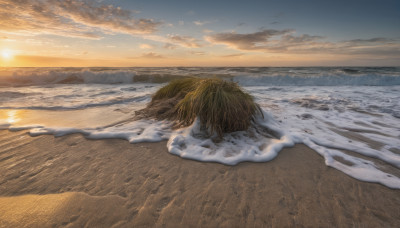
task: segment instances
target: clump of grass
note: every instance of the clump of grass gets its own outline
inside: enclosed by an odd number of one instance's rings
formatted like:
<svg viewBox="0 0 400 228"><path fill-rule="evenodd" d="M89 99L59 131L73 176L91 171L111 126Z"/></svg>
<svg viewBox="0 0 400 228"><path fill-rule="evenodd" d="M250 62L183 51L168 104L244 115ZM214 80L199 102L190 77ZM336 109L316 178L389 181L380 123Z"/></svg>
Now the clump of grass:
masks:
<svg viewBox="0 0 400 228"><path fill-rule="evenodd" d="M199 118L201 125L212 133L216 133L220 136L227 132L246 130L251 124L257 114L262 114L260 107L254 102L252 97L241 89L236 83L226 81L216 78L209 79L191 78L187 78L173 81L156 92L147 108L147 113L159 119L167 119L175 121L178 126L188 126L192 124L196 118Z"/></svg>
<svg viewBox="0 0 400 228"><path fill-rule="evenodd" d="M197 84L201 79L199 78L192 77L188 78L178 79L172 81L168 84L160 89L154 94L152 98L152 102L162 99L176 98L180 98L181 99L189 92L193 91L195 88Z"/></svg>
<svg viewBox="0 0 400 228"><path fill-rule="evenodd" d="M184 77L186 78L176 79L172 81L168 84L160 89L153 95L150 103L143 109L136 112L136 118L155 118L159 120L163 120L166 119L176 121L176 126L180 126L176 120L177 112L176 106L179 102L179 101L185 97L187 93L194 90L196 85L202 79L193 77Z"/></svg>
<svg viewBox="0 0 400 228"><path fill-rule="evenodd" d="M195 89L187 94L177 105L178 115L177 120L184 125L188 125L192 124L196 117L200 118L200 123L212 132L216 132L220 137L223 133L237 131L246 130L254 119L254 117L257 112L261 113L259 106L255 103L250 95L241 90L239 86L235 83L226 81L219 79L205 79L198 82Z"/></svg>

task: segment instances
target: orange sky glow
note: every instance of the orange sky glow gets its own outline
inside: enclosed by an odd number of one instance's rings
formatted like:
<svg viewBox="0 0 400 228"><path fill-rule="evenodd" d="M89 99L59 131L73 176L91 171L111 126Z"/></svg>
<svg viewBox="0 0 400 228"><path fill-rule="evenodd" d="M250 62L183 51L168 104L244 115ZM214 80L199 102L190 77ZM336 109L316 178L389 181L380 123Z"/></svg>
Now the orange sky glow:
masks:
<svg viewBox="0 0 400 228"><path fill-rule="evenodd" d="M400 35L392 25L398 23L398 15L391 18L391 12L386 12L388 20L381 26L373 26L369 29L365 26L352 21L332 21L326 11L326 22L318 24L319 19L323 21L325 17L311 18L306 11L285 12L285 8L278 4L262 14L255 17L251 10L241 12L249 21L241 18L236 21L234 15L241 8L227 8L219 13L206 15L207 11L195 10L190 5L180 8L170 8L154 12L151 4L138 4L108 0L100 1L87 1L73 0L69 1L29 0L25 2L6 0L0 0L0 67L149 67L182 66L398 66L400 62ZM346 24L352 24L356 32L345 28ZM351 13L358 14L354 9Z"/></svg>

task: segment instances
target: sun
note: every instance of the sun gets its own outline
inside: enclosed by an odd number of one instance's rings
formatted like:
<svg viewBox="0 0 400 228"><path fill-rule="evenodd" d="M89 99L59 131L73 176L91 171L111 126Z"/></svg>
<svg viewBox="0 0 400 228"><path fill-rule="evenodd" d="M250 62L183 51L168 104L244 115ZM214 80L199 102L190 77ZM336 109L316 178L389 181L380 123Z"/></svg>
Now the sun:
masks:
<svg viewBox="0 0 400 228"><path fill-rule="evenodd" d="M3 49L1 53L3 59L5 60L9 60L13 58L13 54L11 50L7 49Z"/></svg>

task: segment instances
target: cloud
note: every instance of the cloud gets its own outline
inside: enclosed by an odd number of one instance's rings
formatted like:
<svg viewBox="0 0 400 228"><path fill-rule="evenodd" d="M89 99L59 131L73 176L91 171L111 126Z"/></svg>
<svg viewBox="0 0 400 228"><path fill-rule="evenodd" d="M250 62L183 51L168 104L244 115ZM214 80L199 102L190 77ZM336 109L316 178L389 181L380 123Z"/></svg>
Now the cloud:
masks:
<svg viewBox="0 0 400 228"><path fill-rule="evenodd" d="M345 41L342 42L342 43L350 45L372 45L376 44L385 43L395 42L397 40L391 39L380 37L376 37L378 38L364 39L356 39Z"/></svg>
<svg viewBox="0 0 400 228"><path fill-rule="evenodd" d="M0 36L0 40L9 42L13 42L17 40L11 38L7 36Z"/></svg>
<svg viewBox="0 0 400 228"><path fill-rule="evenodd" d="M174 44L177 44L184 47L191 48L198 48L202 46L197 39L194 38L189 36L171 35L168 36L170 42Z"/></svg>
<svg viewBox="0 0 400 228"><path fill-rule="evenodd" d="M286 35L282 36L282 42L284 42L288 44L296 44L308 42L311 42L325 38L321 36L307 35L309 34L303 34L299 36L294 36L290 34L284 34Z"/></svg>
<svg viewBox="0 0 400 228"><path fill-rule="evenodd" d="M225 58L234 58L243 56L246 55L242 53L238 53L236 54L232 54L220 56L220 57Z"/></svg>
<svg viewBox="0 0 400 228"><path fill-rule="evenodd" d="M198 26L203 26L203 25L211 23L210 21L194 21L193 23Z"/></svg>
<svg viewBox="0 0 400 228"><path fill-rule="evenodd" d="M152 49L155 48L151 45L147 44L142 44L138 47L140 47L140 49Z"/></svg>
<svg viewBox="0 0 400 228"><path fill-rule="evenodd" d="M172 50L177 48L179 46L170 43L166 43L163 47L166 49Z"/></svg>
<svg viewBox="0 0 400 228"><path fill-rule="evenodd" d="M191 54L199 56L203 56L207 54L206 53L201 51L190 51L190 55Z"/></svg>
<svg viewBox="0 0 400 228"><path fill-rule="evenodd" d="M299 45L298 47L290 49L292 52L303 53L318 53L339 54L352 55L376 57L400 57L400 39L393 39L378 37L375 38L365 39L357 39L349 40L334 42L312 42L307 45Z"/></svg>
<svg viewBox="0 0 400 228"><path fill-rule="evenodd" d="M319 44L323 44L323 42L319 43L319 41L323 39L325 37L305 34L303 34L299 36L295 36L291 34L286 34L278 38L281 38L276 40L271 41L267 47L266 47L268 51L275 51L279 52L292 50L291 51L299 50L304 49L306 49L312 47Z"/></svg>
<svg viewBox="0 0 400 228"><path fill-rule="evenodd" d="M338 42L334 48L332 48L332 52L335 52L339 53L343 52L347 54L360 55L376 55L385 56L400 57L400 39L391 39L387 38L377 37L378 38L364 39L357 39L345 41Z"/></svg>
<svg viewBox="0 0 400 228"><path fill-rule="evenodd" d="M137 19L132 16L133 11L126 10L110 5L105 5L89 0L83 1L73 0L0 0L0 31L25 35L47 34L51 34L72 37L76 37L92 39L97 39L101 38L101 34L123 33L132 35L141 34L147 34L155 32L160 24L160 22L156 22L151 19Z"/></svg>
<svg viewBox="0 0 400 228"><path fill-rule="evenodd" d="M195 38L190 36L172 35L163 36L157 35L143 35L142 38L162 43L164 43L164 48L169 49L174 49L178 47L179 46L187 48L197 48L202 47L200 41Z"/></svg>
<svg viewBox="0 0 400 228"><path fill-rule="evenodd" d="M164 56L153 52L148 52L150 53L145 53L140 57L143 58L147 58L156 59L165 58Z"/></svg>
<svg viewBox="0 0 400 228"><path fill-rule="evenodd" d="M399 56L400 50L400 44L399 40L380 37L367 39L355 39L346 41L332 42L324 41L325 37L306 34L296 35L294 30L287 29L285 30L279 30L265 29L258 32L243 34L239 34L234 32L213 34L205 37L207 41L213 44L222 44L234 49L244 51L252 51L272 53L308 54L336 54L359 55L368 55Z"/></svg>
<svg viewBox="0 0 400 228"><path fill-rule="evenodd" d="M224 44L230 47L241 50L263 50L267 49L267 44L270 38L274 36L282 35L292 33L294 30L281 30L265 29L259 32L244 34L239 34L234 32L224 33L218 33L210 36L206 36L206 40L214 44Z"/></svg>

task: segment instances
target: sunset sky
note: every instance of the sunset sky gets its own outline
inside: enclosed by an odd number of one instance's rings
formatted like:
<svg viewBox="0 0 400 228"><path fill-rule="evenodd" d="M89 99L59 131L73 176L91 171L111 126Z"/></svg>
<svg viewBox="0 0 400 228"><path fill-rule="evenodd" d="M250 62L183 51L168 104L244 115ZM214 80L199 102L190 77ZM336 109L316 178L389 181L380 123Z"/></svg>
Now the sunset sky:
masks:
<svg viewBox="0 0 400 228"><path fill-rule="evenodd" d="M286 0L208 1L153 0L143 1L113 0L0 0L0 66L113 66L117 67L152 66L344 66L400 66L400 0L340 0L332 1L310 0Z"/></svg>

